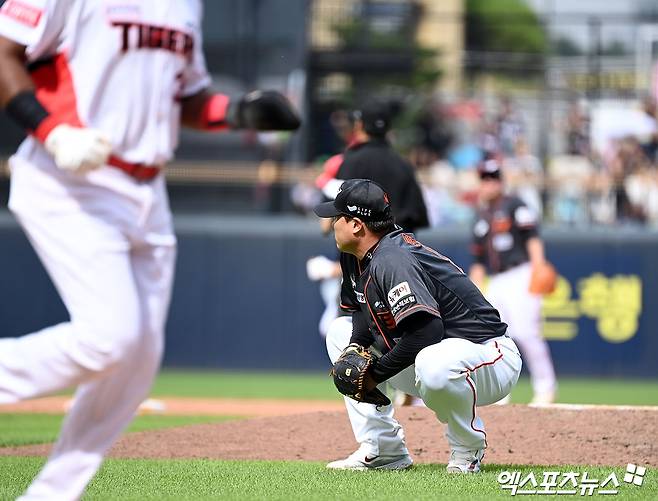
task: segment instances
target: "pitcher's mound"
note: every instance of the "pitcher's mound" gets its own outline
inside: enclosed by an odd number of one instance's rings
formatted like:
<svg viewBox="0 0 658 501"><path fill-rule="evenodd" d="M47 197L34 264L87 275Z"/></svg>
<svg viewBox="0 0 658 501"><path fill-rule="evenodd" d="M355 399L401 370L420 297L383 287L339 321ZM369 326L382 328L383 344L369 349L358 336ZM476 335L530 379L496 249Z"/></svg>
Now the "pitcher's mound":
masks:
<svg viewBox="0 0 658 501"><path fill-rule="evenodd" d="M658 423L658 412L649 410L533 408L520 405L483 407L479 411L485 423L489 447L486 456L486 463L550 465L567 464L624 466L629 463L658 467L658 447L655 443L655 433ZM265 417L134 433L122 438L111 451L111 457L150 458L193 458L328 461L347 456L357 448L345 411L325 411L275 417ZM406 407L397 410L396 414L405 430L409 449L416 463L446 463L450 450L444 436L444 428L428 408ZM4 449L1 454L39 455L48 453L48 446L30 446Z"/></svg>

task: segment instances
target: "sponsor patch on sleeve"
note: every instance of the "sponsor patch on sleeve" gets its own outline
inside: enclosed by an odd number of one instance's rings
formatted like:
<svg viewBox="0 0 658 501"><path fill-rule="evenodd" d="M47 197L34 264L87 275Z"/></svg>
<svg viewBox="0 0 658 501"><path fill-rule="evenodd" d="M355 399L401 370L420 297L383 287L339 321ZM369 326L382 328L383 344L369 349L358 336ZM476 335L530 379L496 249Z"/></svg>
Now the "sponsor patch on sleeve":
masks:
<svg viewBox="0 0 658 501"><path fill-rule="evenodd" d="M32 27L36 27L43 13L42 9L21 0L6 0L0 9L0 14L7 16L20 23Z"/></svg>
<svg viewBox="0 0 658 501"><path fill-rule="evenodd" d="M388 295L388 301L392 309L399 301L407 296L411 295L411 290L407 281L405 281L398 284L389 290Z"/></svg>

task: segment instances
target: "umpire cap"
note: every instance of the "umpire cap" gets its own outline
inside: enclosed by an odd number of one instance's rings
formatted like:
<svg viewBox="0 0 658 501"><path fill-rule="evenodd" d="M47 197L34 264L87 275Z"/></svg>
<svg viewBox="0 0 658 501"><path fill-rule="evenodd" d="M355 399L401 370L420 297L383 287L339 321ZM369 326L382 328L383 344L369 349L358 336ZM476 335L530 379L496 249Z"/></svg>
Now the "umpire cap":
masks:
<svg viewBox="0 0 658 501"><path fill-rule="evenodd" d="M364 221L385 221L391 217L391 210L388 196L384 190L374 181L363 179L353 179L343 182L334 201L318 204L314 209L315 214L322 218L329 218L341 215L358 218Z"/></svg>

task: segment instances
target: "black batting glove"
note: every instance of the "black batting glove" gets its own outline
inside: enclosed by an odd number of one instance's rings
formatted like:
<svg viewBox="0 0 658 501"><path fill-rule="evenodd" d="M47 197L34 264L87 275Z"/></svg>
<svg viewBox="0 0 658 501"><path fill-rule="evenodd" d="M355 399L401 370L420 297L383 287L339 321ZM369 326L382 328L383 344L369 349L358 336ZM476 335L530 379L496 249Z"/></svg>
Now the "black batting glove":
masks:
<svg viewBox="0 0 658 501"><path fill-rule="evenodd" d="M258 90L248 93L238 100L230 102L227 116L227 120L231 127L238 129L245 128L263 131L280 130L296 130L301 124L301 120L288 100L280 93L276 91L262 91Z"/></svg>

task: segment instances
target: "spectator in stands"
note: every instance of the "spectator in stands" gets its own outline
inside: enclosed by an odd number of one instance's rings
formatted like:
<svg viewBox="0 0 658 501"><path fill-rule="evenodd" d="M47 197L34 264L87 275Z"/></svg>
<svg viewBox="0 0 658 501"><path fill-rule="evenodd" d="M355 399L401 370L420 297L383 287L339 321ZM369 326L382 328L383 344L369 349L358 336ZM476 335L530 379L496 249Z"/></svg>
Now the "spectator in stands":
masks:
<svg viewBox="0 0 658 501"><path fill-rule="evenodd" d="M585 107L585 102L577 100L571 103L567 116L566 126L567 146L567 153L570 155L579 155L589 157L591 153L590 146L590 119Z"/></svg>
<svg viewBox="0 0 658 501"><path fill-rule="evenodd" d="M530 152L529 146L525 138L519 137L516 142L514 155L503 160L503 168L508 192L518 197L541 218L543 212L543 208L541 192L543 185L543 169L540 160Z"/></svg>
<svg viewBox="0 0 658 501"><path fill-rule="evenodd" d="M518 140L524 136L524 132L525 126L521 115L515 107L514 103L509 96L503 96L500 101L500 108L495 120L497 138L499 143L500 149L504 156L513 156L515 147Z"/></svg>

